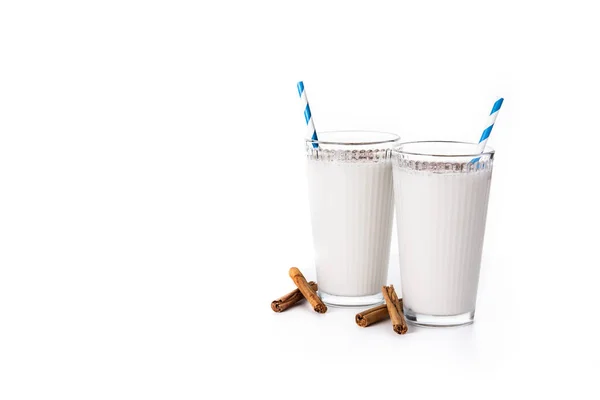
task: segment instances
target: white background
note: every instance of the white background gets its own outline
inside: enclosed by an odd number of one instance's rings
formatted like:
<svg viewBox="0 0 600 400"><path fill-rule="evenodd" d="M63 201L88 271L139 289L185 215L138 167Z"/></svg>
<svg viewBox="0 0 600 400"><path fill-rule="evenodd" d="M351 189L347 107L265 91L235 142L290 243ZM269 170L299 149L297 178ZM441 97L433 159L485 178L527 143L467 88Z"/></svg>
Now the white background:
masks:
<svg viewBox="0 0 600 400"><path fill-rule="evenodd" d="M495 398L598 395L599 350L598 167L600 81L597 39L600 31L593 2L512 1L312 2L59 1L55 2L7 1L0 4L0 399L169 399L214 398L260 394L261 398L383 398ZM303 148L305 128L295 82L304 79L317 129L374 129L398 132L406 139L477 140L496 97L506 98L489 143L497 150L475 325L461 329L412 329L405 337L394 334L388 322L361 330L353 322L355 311L335 309L318 316L305 304L278 315L270 311L269 302L294 288L286 271L295 265L314 278ZM390 267L390 283L400 286L395 242Z"/></svg>

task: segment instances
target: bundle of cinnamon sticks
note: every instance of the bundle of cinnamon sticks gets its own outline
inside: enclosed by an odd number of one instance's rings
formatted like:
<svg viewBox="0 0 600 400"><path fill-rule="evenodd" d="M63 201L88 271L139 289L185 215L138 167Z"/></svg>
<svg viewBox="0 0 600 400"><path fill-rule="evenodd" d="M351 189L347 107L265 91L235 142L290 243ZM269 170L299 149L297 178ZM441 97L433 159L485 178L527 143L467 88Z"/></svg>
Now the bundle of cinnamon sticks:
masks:
<svg viewBox="0 0 600 400"><path fill-rule="evenodd" d="M282 312L296 304L302 300L307 299L315 311L319 313L325 313L327 309L326 305L321 300L316 293L318 286L314 281L308 282L298 268L292 267L289 271L289 275L295 284L297 289L272 302L270 307L276 312Z"/></svg>
<svg viewBox="0 0 600 400"><path fill-rule="evenodd" d="M361 327L366 327L378 322L389 318L392 322L392 326L394 331L399 334L405 334L408 329L406 321L403 312L403 308L402 299L398 298L393 285L382 287L382 291L385 302L385 304L377 306L357 314L355 318L356 323ZM276 312L282 312L297 304L305 299L310 303L316 313L326 313L327 307L321 300L317 294L318 286L314 281L307 282L305 278L298 268L292 267L289 271L289 275L295 284L297 288L291 292L272 302L271 305L272 310Z"/></svg>

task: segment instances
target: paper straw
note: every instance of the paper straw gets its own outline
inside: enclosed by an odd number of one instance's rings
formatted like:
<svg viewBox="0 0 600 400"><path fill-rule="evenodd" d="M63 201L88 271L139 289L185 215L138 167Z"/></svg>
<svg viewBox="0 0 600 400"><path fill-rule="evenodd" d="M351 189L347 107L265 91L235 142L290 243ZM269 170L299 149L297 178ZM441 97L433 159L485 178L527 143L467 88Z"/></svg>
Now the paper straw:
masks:
<svg viewBox="0 0 600 400"><path fill-rule="evenodd" d="M304 106L304 113L305 119L307 126L308 132L308 136L314 141L318 140L317 134L312 117L311 112L306 93L304 86L303 81L299 81L297 85L298 92ZM313 143L313 148L318 148L318 143Z"/></svg>
<svg viewBox="0 0 600 400"><path fill-rule="evenodd" d="M490 114L485 128L481 136L477 149L477 153L483 153L485 149L487 141L490 135L493 128L498 114L503 103L504 98L499 98L494 104ZM480 157L477 157L470 161L473 163L479 161Z"/></svg>

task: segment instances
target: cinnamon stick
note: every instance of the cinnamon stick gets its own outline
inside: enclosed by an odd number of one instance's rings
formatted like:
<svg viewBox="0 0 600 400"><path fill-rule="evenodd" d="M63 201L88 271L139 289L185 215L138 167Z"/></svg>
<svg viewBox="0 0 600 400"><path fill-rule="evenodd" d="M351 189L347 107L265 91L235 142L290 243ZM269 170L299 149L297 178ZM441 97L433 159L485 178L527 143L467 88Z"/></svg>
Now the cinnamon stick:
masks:
<svg viewBox="0 0 600 400"><path fill-rule="evenodd" d="M309 285L302 273L296 267L292 267L289 271L289 275L292 279L302 294L309 302L315 311L319 313L324 313L328 310L326 306L321 300L313 289Z"/></svg>
<svg viewBox="0 0 600 400"><path fill-rule="evenodd" d="M398 298L393 285L388 286L383 286L382 291L386 304L393 325L393 329L396 333L401 334L405 334L408 329L406 321L403 312L403 307L402 302Z"/></svg>
<svg viewBox="0 0 600 400"><path fill-rule="evenodd" d="M366 327L380 321L390 318L389 315L386 304L380 305L356 314L355 319L356 323L361 327Z"/></svg>
<svg viewBox="0 0 600 400"><path fill-rule="evenodd" d="M293 306L299 302L305 299L299 289L296 289L291 292L272 302L271 307L274 312L282 312ZM315 292L318 288L316 283L311 280L308 284Z"/></svg>

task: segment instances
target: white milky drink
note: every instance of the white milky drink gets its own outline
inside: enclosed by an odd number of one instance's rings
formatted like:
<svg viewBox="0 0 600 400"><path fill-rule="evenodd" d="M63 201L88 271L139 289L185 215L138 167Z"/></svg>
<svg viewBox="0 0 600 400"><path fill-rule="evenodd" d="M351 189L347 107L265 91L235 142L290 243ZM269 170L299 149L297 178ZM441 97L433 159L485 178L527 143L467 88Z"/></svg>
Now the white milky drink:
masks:
<svg viewBox="0 0 600 400"><path fill-rule="evenodd" d="M310 141L307 146L308 154L307 167L311 218L319 294L324 302L332 305L353 306L374 304L382 301L381 288L387 281L394 207L393 180L391 161L391 148L399 138L395 135L377 132L324 132L319 135L319 148L315 149Z"/></svg>
<svg viewBox="0 0 600 400"><path fill-rule="evenodd" d="M377 163L344 163L309 160L308 165L310 199L314 240L316 253L316 263L319 286L321 291L338 296L366 296L378 293L386 282L388 269L393 212L392 168L389 161Z"/></svg>
<svg viewBox="0 0 600 400"><path fill-rule="evenodd" d="M492 171L493 151L487 152L476 162L472 162L476 145L452 142L420 142L401 144L393 155L395 193L403 302L407 319L420 325L460 325L472 322L474 317Z"/></svg>

